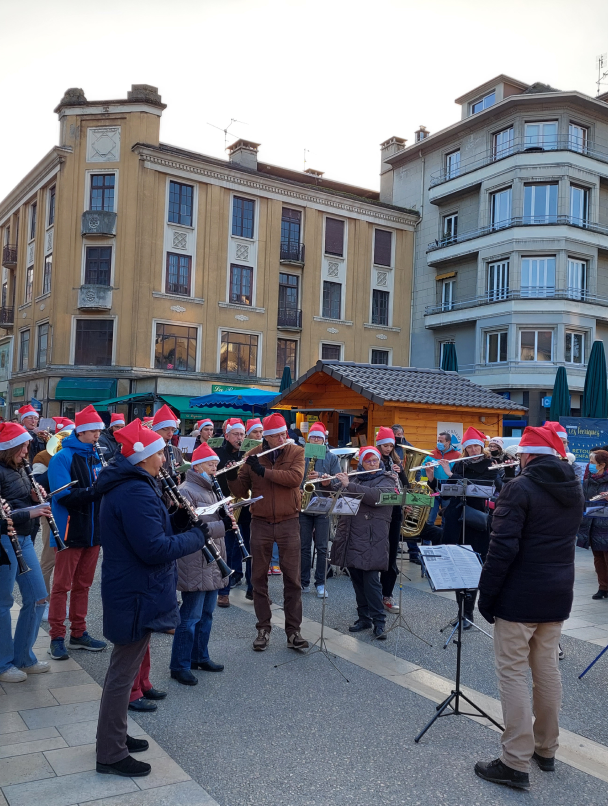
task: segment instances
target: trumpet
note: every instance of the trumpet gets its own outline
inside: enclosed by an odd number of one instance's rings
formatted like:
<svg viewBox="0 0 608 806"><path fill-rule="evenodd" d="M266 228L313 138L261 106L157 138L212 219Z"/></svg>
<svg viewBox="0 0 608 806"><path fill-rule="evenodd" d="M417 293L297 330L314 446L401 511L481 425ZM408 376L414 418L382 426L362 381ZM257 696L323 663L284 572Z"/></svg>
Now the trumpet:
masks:
<svg viewBox="0 0 608 806"><path fill-rule="evenodd" d="M284 448L290 445L295 444L293 439L287 439L284 443L280 445L275 448L272 448L257 454L252 454L257 456L258 458L265 455ZM236 462L229 467L225 467L218 471L215 476L217 476L235 469L241 466L247 462L247 457Z"/></svg>

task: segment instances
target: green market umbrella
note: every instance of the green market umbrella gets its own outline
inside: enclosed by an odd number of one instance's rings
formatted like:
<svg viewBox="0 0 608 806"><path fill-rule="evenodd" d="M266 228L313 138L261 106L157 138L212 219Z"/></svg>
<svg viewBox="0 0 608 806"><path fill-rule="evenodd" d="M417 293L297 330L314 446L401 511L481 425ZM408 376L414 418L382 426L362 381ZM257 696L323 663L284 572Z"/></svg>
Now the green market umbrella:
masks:
<svg viewBox="0 0 608 806"><path fill-rule="evenodd" d="M608 395L606 363L603 341L594 341L588 363L586 372L581 413L583 418L608 419Z"/></svg>
<svg viewBox="0 0 608 806"><path fill-rule="evenodd" d="M292 384L291 370L289 366L285 366L282 375L280 387L279 394L287 390Z"/></svg>
<svg viewBox="0 0 608 806"><path fill-rule="evenodd" d="M563 367L559 367L556 376L551 399L551 403L548 420L555 422L559 422L559 416L570 416L570 397L568 385L566 369Z"/></svg>
<svg viewBox="0 0 608 806"><path fill-rule="evenodd" d="M445 371L451 371L458 372L458 364L455 344L451 343L447 343L443 345L441 369Z"/></svg>

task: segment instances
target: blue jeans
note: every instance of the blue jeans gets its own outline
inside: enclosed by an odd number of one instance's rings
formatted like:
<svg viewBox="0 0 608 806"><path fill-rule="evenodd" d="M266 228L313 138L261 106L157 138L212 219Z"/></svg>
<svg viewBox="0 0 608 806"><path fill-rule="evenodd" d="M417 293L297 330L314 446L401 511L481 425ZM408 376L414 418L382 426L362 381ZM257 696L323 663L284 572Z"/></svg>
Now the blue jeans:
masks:
<svg viewBox="0 0 608 806"><path fill-rule="evenodd" d="M180 615L181 621L175 632L172 648L170 667L171 671L190 670L192 662L204 662L209 660L208 643L212 625L213 615L217 600L218 591L182 591L182 604L180 608Z"/></svg>
<svg viewBox="0 0 608 806"><path fill-rule="evenodd" d="M275 566L279 566L279 550L276 541L273 545L271 561L271 565Z"/></svg>
<svg viewBox="0 0 608 806"><path fill-rule="evenodd" d="M46 602L38 605L38 601L45 600L48 595L38 560L30 536L18 536L24 560L31 570L24 574L17 576L18 567L13 548L7 535L2 535L1 540L12 564L0 566L0 674L12 666L23 668L34 665L38 662L32 649L37 637ZM14 602L12 592L16 579L23 600L13 639L11 625L11 608Z"/></svg>

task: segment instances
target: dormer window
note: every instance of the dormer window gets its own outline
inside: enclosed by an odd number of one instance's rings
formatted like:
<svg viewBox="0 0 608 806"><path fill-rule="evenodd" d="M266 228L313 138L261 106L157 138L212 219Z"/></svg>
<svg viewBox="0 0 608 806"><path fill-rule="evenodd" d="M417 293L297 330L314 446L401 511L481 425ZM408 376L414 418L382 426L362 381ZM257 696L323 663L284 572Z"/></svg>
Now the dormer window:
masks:
<svg viewBox="0 0 608 806"><path fill-rule="evenodd" d="M476 101L471 104L471 115L478 113L491 106L495 104L496 100L496 94L494 90L492 92L480 99Z"/></svg>

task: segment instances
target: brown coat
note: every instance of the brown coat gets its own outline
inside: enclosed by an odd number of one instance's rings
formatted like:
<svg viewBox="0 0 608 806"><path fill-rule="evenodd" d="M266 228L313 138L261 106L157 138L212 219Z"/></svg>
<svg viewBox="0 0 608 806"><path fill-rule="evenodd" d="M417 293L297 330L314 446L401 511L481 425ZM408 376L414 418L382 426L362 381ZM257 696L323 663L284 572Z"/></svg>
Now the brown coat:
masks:
<svg viewBox="0 0 608 806"><path fill-rule="evenodd" d="M275 463L271 461L272 453L260 458L260 464L266 468L263 478L254 473L249 465L245 464L239 470L237 479L228 481L228 485L233 495L242 498L247 497L250 490L252 497L263 496L262 500L251 506L252 519L258 518L275 524L299 516L301 505L301 492L300 488L304 475L304 450L299 446L291 444L279 450ZM263 444L249 451L247 456L255 455L269 448Z"/></svg>

